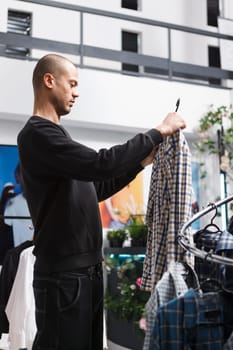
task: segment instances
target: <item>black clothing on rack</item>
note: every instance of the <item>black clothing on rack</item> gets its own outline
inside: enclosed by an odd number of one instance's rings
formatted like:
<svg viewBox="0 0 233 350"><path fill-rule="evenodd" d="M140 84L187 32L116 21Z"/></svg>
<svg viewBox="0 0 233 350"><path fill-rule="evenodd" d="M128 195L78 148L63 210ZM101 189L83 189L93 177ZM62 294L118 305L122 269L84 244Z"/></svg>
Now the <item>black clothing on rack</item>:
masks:
<svg viewBox="0 0 233 350"><path fill-rule="evenodd" d="M3 221L0 226L0 265L2 265L5 257L8 250L14 247L13 235L13 231L12 226L6 225Z"/></svg>
<svg viewBox="0 0 233 350"><path fill-rule="evenodd" d="M201 285L204 292L209 292L218 289L218 285L221 285L225 288L229 288L233 289L233 266L227 266L224 264L220 264L197 257L195 257L195 269L199 279ZM197 248L203 250L207 252L213 252L218 255L219 255L233 259L233 236L230 232L226 231L220 231L212 232L208 230L205 231L201 230L196 232L194 236L194 242Z"/></svg>
<svg viewBox="0 0 233 350"><path fill-rule="evenodd" d="M9 333L9 323L6 315L5 310L11 291L13 285L17 270L19 262L21 252L25 249L33 245L33 241L26 241L18 246L11 249L7 252L3 262L2 268L0 274L0 338L3 333Z"/></svg>

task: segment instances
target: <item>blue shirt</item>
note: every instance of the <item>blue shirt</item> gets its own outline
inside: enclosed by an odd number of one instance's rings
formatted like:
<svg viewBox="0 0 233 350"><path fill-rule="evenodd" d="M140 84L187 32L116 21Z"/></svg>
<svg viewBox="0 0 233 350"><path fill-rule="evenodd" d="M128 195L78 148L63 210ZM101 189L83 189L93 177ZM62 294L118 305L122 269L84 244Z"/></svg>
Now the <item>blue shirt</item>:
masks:
<svg viewBox="0 0 233 350"><path fill-rule="evenodd" d="M216 292L205 293L197 292L190 288L183 296L172 300L166 304L162 305L159 309L156 318L153 331L153 341L150 347L150 350L188 350L192 349L203 350L222 350L224 343L224 325L223 308L220 294Z"/></svg>

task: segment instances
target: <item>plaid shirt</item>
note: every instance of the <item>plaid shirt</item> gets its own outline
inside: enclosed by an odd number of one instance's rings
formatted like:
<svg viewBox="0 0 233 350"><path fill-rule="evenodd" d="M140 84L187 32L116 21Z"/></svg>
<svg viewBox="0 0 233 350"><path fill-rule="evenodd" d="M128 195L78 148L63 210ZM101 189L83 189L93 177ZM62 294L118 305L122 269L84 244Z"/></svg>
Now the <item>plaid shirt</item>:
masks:
<svg viewBox="0 0 233 350"><path fill-rule="evenodd" d="M153 332L153 343L150 348L150 350L188 350L192 349L205 350L222 350L224 343L224 316L220 293L215 292L203 294L190 289L183 296L175 299L160 307L157 314Z"/></svg>
<svg viewBox="0 0 233 350"><path fill-rule="evenodd" d="M169 262L174 261L185 261L192 265L193 261L189 253L184 254L184 250L177 241L177 236L182 225L188 221L191 217L192 199L193 194L191 172L191 157L188 145L182 132L178 131L160 145L153 164L147 210L146 219L148 227L148 236L146 256L144 261L142 281L142 289L151 291L167 269ZM191 237L191 227L187 232L188 239L192 242Z"/></svg>
<svg viewBox="0 0 233 350"><path fill-rule="evenodd" d="M189 288L199 288L199 282L196 275L193 269L185 264L177 262L171 262L168 267L168 270L164 273L162 277L155 287L146 305L146 332L145 334L143 350L149 350L152 337L152 333L155 321L158 308L162 305L168 302L174 298L184 294ZM186 276L188 278L186 281Z"/></svg>
<svg viewBox="0 0 233 350"><path fill-rule="evenodd" d="M205 260L195 256L195 268L200 282L202 290L206 292L213 291L214 287L219 288L219 286L207 281L210 278L218 281L220 285L223 285L226 289L228 284L232 290L233 284L233 267L231 266L216 263ZM198 249L203 249L208 252L212 252L216 254L230 258L233 258L233 236L230 232L226 231L220 231L214 232L201 230L196 232L194 236L194 241ZM208 282L202 283L206 281Z"/></svg>

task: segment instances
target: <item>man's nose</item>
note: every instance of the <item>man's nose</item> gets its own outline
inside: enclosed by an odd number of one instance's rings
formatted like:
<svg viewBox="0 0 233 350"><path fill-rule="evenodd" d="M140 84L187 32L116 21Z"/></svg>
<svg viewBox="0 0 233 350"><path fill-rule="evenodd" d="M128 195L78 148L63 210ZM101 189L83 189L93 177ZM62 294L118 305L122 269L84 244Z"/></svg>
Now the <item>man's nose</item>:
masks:
<svg viewBox="0 0 233 350"><path fill-rule="evenodd" d="M79 96L79 94L78 90L74 90L73 92L73 96L76 98L80 97Z"/></svg>

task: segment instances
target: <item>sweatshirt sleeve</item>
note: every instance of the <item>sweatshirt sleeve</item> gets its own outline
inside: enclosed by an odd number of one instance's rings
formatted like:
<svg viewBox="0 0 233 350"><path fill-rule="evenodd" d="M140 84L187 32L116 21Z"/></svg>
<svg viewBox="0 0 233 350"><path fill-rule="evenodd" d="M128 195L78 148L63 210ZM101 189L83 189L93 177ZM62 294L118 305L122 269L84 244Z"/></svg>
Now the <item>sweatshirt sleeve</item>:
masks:
<svg viewBox="0 0 233 350"><path fill-rule="evenodd" d="M28 162L33 165L35 176L37 174L54 177L74 178L83 181L103 181L112 178L120 177L127 173L133 173L135 168L139 167L142 160L149 155L155 145L157 145L164 140L161 134L157 129L152 129L145 133L138 134L123 144L114 146L108 149L101 149L97 151L71 139L60 126L46 120L31 126L34 132L26 133L18 138L18 142L21 146L21 150L31 144L34 153L30 153L30 147L27 151L27 158L23 160L25 165Z"/></svg>

